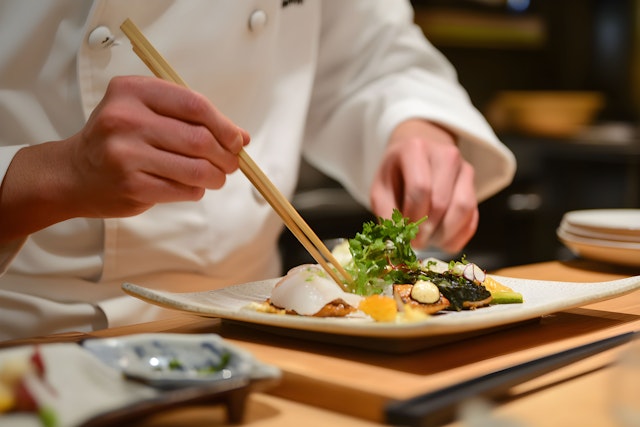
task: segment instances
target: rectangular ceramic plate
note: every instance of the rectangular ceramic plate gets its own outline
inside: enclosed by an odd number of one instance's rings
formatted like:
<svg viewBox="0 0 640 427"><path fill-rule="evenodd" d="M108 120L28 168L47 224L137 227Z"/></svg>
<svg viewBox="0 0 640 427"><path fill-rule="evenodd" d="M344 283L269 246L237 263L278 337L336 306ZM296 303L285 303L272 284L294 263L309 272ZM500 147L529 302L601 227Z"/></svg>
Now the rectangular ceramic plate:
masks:
<svg viewBox="0 0 640 427"><path fill-rule="evenodd" d="M496 276L492 276L498 281L521 293L525 303L515 304L495 305L471 311L449 312L433 315L422 321L407 323L382 323L363 318L321 318L261 313L249 307L252 302L262 302L266 300L278 279L236 285L217 290L192 293L174 293L150 289L130 283L123 284L124 291L133 296L156 305L202 316L215 317L248 323L258 326L267 326L289 329L293 331L311 331L325 334L399 339L469 333L508 325L534 319L540 316L612 298L640 289L640 275L614 281L593 283L579 283L527 280Z"/></svg>

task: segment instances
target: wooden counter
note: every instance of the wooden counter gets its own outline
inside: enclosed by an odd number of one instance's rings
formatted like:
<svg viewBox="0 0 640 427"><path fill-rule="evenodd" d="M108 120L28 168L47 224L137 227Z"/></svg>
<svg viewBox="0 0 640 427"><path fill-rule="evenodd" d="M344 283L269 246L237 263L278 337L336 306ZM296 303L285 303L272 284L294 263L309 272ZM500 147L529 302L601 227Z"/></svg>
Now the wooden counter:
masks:
<svg viewBox="0 0 640 427"><path fill-rule="evenodd" d="M299 425L303 419L306 426L321 425L341 425L366 426L384 422L384 407L390 400L406 398L515 364L581 344L627 331L640 330L640 291L610 300L557 313L501 330L404 354L386 353L283 336L253 328L211 319L182 315L164 321L99 331L88 334L69 334L42 338L43 342L67 340L76 341L88 336L102 337L144 332L219 333L227 339L253 352L260 360L279 366L285 374L280 384L265 394L255 393L250 397L246 424L253 426L278 426ZM526 422L531 426L589 425L616 426L611 415L612 370L608 365L629 346L623 346L560 370L514 389L507 400L499 404L494 414ZM578 261L569 263L551 262L502 269L493 273L505 276L532 279L584 282L597 282L628 277L630 272L599 268L588 263ZM184 426L212 425L213 420L224 423L214 409L196 408L159 415L144 425L157 426L172 425L171 420L177 417ZM13 346L22 342L4 343Z"/></svg>

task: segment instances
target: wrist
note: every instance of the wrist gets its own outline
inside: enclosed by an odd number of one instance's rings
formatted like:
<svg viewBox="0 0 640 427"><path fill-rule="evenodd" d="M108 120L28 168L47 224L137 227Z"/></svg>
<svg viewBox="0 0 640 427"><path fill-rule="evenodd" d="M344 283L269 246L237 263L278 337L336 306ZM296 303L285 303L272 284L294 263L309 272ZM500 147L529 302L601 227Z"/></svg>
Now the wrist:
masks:
<svg viewBox="0 0 640 427"><path fill-rule="evenodd" d="M64 176L68 168L61 162L63 147L63 142L50 142L22 148L18 151L9 165L0 189L0 216L2 220L0 224L0 242L15 239L32 233L55 223L68 219L75 215L71 212L74 208L72 203L68 203L68 186L64 185Z"/></svg>
<svg viewBox="0 0 640 427"><path fill-rule="evenodd" d="M399 124L390 135L389 144L399 141L416 138L437 142L446 143L457 145L457 139L456 135L445 127L434 122L423 119L409 119Z"/></svg>

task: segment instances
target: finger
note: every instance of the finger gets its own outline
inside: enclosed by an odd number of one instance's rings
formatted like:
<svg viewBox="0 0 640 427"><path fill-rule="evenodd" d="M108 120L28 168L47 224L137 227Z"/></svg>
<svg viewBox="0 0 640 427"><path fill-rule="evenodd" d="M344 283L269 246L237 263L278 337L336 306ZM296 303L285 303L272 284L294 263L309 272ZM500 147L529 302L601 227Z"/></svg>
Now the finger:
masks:
<svg viewBox="0 0 640 427"><path fill-rule="evenodd" d="M428 215L428 219L420 225L420 231L416 239L416 245L420 247L426 247L428 243L433 243L432 235L439 229L443 228L442 222L444 217L455 204L454 199L460 195L460 191L470 191L466 188L473 188L473 182L469 182L467 177L460 176L463 167L469 166L462 158L456 147L451 145L440 145L433 155L429 158L431 169L432 191L430 195L430 199Z"/></svg>
<svg viewBox="0 0 640 427"><path fill-rule="evenodd" d="M136 169L125 174L111 177L108 181L99 182L94 180L92 187L93 191L86 194L85 200L91 200L100 194L99 198L85 207L84 216L93 217L120 217L136 215L143 212L158 203L199 200L204 194L204 188L185 185L181 183Z"/></svg>
<svg viewBox="0 0 640 427"><path fill-rule="evenodd" d="M164 118L160 120L153 119L153 125L145 126L144 139L158 149L194 159L205 159L223 172L229 174L235 171L239 165L238 156L223 148L216 138L203 126L191 124L168 118Z"/></svg>
<svg viewBox="0 0 640 427"><path fill-rule="evenodd" d="M148 173L141 173L137 180L137 186L141 191L132 192L132 196L141 202L151 205L160 203L164 203L186 201L196 201L202 198L206 189L202 187L186 185L180 182Z"/></svg>
<svg viewBox="0 0 640 427"><path fill-rule="evenodd" d="M420 230L414 242L414 246L421 247L426 246L435 224L432 218L432 203L434 187L432 176L434 171L425 148L424 142L420 140L408 140L403 145L399 169L403 171L402 176L403 188L398 197L402 198L401 209L404 215L408 217L413 221L417 221L427 216L427 220L420 223Z"/></svg>
<svg viewBox="0 0 640 427"><path fill-rule="evenodd" d="M153 146L149 146L144 155L139 166L140 170L148 174L189 187L216 189L221 188L224 184L226 180L226 171L224 167L220 167L203 158L195 157L191 157L164 150L160 150ZM237 158L232 159L238 164L237 163Z"/></svg>
<svg viewBox="0 0 640 427"><path fill-rule="evenodd" d="M203 96L184 87L152 77L128 76L129 77L114 78L110 83L110 89L115 92L122 92L135 93L146 106L157 114L187 122L201 125L208 129L224 148L237 155L242 147L248 143L248 134L242 130L215 108L216 107Z"/></svg>
<svg viewBox="0 0 640 427"><path fill-rule="evenodd" d="M397 195L404 193L403 187L404 183L401 175L398 170L394 167L392 159L388 158L383 163L375 175L370 194L370 201L373 213L377 216L384 218L390 218L394 209L401 209L401 200L397 200Z"/></svg>
<svg viewBox="0 0 640 427"><path fill-rule="evenodd" d="M396 206L402 211L404 215L415 221L419 220L429 212L431 199L432 185L430 176L431 170L427 155L424 151L422 144L419 140L408 140L401 143L397 143L390 147L386 163L386 175L391 194L389 198L393 197Z"/></svg>
<svg viewBox="0 0 640 427"><path fill-rule="evenodd" d="M464 181L460 181L460 174L464 163L457 148L451 145L441 145L429 160L431 167L431 173L430 177L432 184L432 190L430 195L429 212L429 226L436 230L450 206L458 191Z"/></svg>
<svg viewBox="0 0 640 427"><path fill-rule="evenodd" d="M437 233L433 235L433 239L434 245L451 254L459 253L471 239L477 230L479 219L479 214L478 210L472 210L468 219L452 224L450 228L446 229L448 232L441 235L437 234Z"/></svg>
<svg viewBox="0 0 640 427"><path fill-rule="evenodd" d="M409 217L411 220L416 221L428 215L431 220L434 185L432 176L434 170L427 155L424 151L420 141L412 141L404 145L408 149L403 155L400 167L402 171L402 177L404 184L404 191L402 195L402 210L405 216Z"/></svg>
<svg viewBox="0 0 640 427"><path fill-rule="evenodd" d="M146 108L139 108L134 105L115 102L102 108L96 119L92 120L85 133L85 141L96 141L100 136L108 138L109 143L104 145L105 153L96 155L100 162L107 161L107 165L115 171L122 168L130 172L138 169L153 175L166 178L186 185L207 188L219 188L224 179L223 174L233 172L238 166L238 157L224 149L207 129L202 126L189 124L172 118L157 115ZM88 147L97 147L97 144L89 143Z"/></svg>
<svg viewBox="0 0 640 427"><path fill-rule="evenodd" d="M220 112L203 96L191 91L179 94L174 101L168 105L163 104L159 105L164 109L157 109L157 113L180 119L185 122L201 125L209 131L222 147L234 154L238 154L243 147L248 143L248 134L233 123L233 122Z"/></svg>
<svg viewBox="0 0 640 427"><path fill-rule="evenodd" d="M441 248L450 252L454 252L463 248L465 244L469 241L477 229L479 216L477 202L473 186L474 170L469 164L465 164L460 172L450 205L438 225L431 238L431 242Z"/></svg>
<svg viewBox="0 0 640 427"><path fill-rule="evenodd" d="M222 141L218 140L209 127L197 122L197 115L186 115L187 108L180 108L179 100L187 98L196 99L193 105L202 104L202 97L181 87L151 78L122 78L112 79L105 99L112 99L111 103L105 103L102 116L106 118L106 134L112 127L135 135L137 133L143 140L159 149L196 159L204 158L209 160L211 164L227 174L239 168L237 156L225 148ZM204 180L193 179L183 182L188 185L204 186L215 189L218 185L219 179L210 180L205 166L197 167L192 165L188 171L191 177L201 176ZM149 172L170 178L168 167L159 164ZM236 137L242 141L237 147L241 147L249 140L245 131L238 131ZM212 105L205 103L199 111L212 111L217 113ZM227 121L223 128L238 130L235 125ZM166 100L172 98L179 101L170 102L168 108ZM162 97L156 97L157 93L163 93ZM166 163L166 165L173 165L175 161ZM151 93L149 87L155 88ZM203 169L199 174L194 172Z"/></svg>

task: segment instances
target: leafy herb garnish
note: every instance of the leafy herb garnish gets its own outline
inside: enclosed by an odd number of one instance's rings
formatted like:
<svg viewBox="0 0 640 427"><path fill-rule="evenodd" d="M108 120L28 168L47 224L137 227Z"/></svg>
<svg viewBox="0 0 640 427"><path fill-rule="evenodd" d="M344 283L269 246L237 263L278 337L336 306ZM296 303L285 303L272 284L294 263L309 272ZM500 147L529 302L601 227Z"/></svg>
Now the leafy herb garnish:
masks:
<svg viewBox="0 0 640 427"><path fill-rule="evenodd" d="M360 295L369 295L381 293L386 286L395 283L414 283L416 273L420 271L419 263L414 250L411 246L411 242L417 235L419 226L427 217L415 222L410 222L408 218L403 217L400 211L394 209L391 219L378 218L378 222L369 221L363 224L362 232L356 234L354 238L349 239L349 247L352 257L352 263L346 267L354 279L353 292Z"/></svg>
<svg viewBox="0 0 640 427"><path fill-rule="evenodd" d="M352 256L351 262L345 267L354 279L352 292L365 296L382 293L386 287L395 284L412 284L419 280L428 280L433 282L451 303L450 310L463 310L466 301L480 301L490 296L490 292L481 283L475 283L463 275L464 267L469 264L464 255L460 260L451 260L444 269L436 267L437 261L427 261L422 266L410 244L418 232L419 226L427 217L413 223L398 211L394 210L391 219L378 218L378 223L371 221L365 223L361 232L349 241L349 249Z"/></svg>

